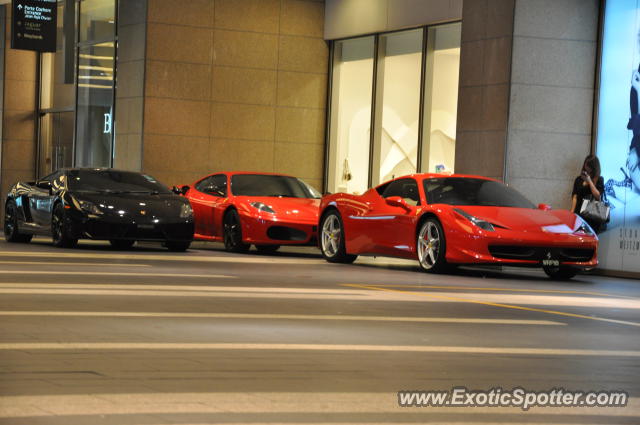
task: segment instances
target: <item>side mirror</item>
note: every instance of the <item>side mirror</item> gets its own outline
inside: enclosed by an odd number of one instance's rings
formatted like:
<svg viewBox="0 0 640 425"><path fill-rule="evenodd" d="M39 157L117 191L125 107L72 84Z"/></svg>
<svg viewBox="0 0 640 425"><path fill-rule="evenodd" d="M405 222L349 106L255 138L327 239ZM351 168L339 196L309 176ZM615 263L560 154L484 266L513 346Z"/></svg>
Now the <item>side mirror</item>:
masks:
<svg viewBox="0 0 640 425"><path fill-rule="evenodd" d="M542 203L540 204L538 204L538 209L545 211L551 210L552 209L550 205Z"/></svg>
<svg viewBox="0 0 640 425"><path fill-rule="evenodd" d="M40 189L47 191L51 194L52 192L52 186L51 182L45 181L41 181L36 183L36 187L37 187Z"/></svg>
<svg viewBox="0 0 640 425"><path fill-rule="evenodd" d="M404 199L398 196L391 196L393 197L385 198L387 204L391 206L404 208L406 210L410 210L409 206L408 205Z"/></svg>
<svg viewBox="0 0 640 425"><path fill-rule="evenodd" d="M185 185L180 187L176 186L173 186L171 190L174 193L178 195L185 195L189 190L190 189L189 186Z"/></svg>

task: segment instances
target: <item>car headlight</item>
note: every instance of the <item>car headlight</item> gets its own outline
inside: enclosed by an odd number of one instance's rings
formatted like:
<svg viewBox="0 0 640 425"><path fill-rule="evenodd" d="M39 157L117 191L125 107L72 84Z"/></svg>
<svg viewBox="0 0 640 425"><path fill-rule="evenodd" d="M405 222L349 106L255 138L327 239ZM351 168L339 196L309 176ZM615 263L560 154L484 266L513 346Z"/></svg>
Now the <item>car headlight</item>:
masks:
<svg viewBox="0 0 640 425"><path fill-rule="evenodd" d="M182 218L186 219L188 218L192 218L193 214L193 210L190 204L186 203L181 205L179 217Z"/></svg>
<svg viewBox="0 0 640 425"><path fill-rule="evenodd" d="M476 226L484 230L489 231L495 231L493 224L481 219L471 215L461 209L455 208L454 211L469 221Z"/></svg>
<svg viewBox="0 0 640 425"><path fill-rule="evenodd" d="M96 205L93 203L89 201L78 200L77 203L77 207L82 211L89 214L96 215L102 215L104 214L102 210Z"/></svg>
<svg viewBox="0 0 640 425"><path fill-rule="evenodd" d="M265 204L261 202L251 202L250 205L255 208L261 211L268 213L274 214L275 212L272 208Z"/></svg>
<svg viewBox="0 0 640 425"><path fill-rule="evenodd" d="M582 235L593 236L596 234L595 233L588 223L580 218L578 218L576 222L580 224L574 229L573 234L578 235Z"/></svg>

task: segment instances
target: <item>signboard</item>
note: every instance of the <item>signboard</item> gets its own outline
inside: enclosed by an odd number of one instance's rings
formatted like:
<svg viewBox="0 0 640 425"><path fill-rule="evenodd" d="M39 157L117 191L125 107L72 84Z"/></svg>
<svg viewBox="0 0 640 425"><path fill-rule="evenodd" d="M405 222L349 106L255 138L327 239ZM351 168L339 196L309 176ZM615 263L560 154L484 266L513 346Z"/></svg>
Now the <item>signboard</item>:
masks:
<svg viewBox="0 0 640 425"><path fill-rule="evenodd" d="M56 52L57 20L57 0L12 0L12 29L11 48L16 49L37 51L44 52Z"/></svg>
<svg viewBox="0 0 640 425"><path fill-rule="evenodd" d="M601 267L605 269L629 272L640 272L640 2L636 0L607 0L605 6L601 61L597 129L597 154L601 162L602 173L605 183L605 201L611 206L611 218L606 230L600 236L599 258Z"/></svg>

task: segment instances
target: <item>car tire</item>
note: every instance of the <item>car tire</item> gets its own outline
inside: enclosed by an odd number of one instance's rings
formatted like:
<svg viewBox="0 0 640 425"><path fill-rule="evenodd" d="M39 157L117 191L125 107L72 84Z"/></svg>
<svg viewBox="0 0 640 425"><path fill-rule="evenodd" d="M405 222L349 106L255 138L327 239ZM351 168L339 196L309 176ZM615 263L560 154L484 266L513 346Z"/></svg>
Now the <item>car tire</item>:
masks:
<svg viewBox="0 0 640 425"><path fill-rule="evenodd" d="M344 236L343 225L339 212L335 210L331 210L323 216L319 226L320 234L320 246L322 254L326 261L333 263L343 263L347 264L352 263L356 260L357 255L353 255L346 252Z"/></svg>
<svg viewBox="0 0 640 425"><path fill-rule="evenodd" d="M190 246L191 242L189 241L167 241L165 244L166 248L170 251L175 252L184 252L188 250Z"/></svg>
<svg viewBox="0 0 640 425"><path fill-rule="evenodd" d="M4 220L4 237L7 242L16 243L29 243L34 235L20 233L18 225L18 208L14 201L9 201L6 206Z"/></svg>
<svg viewBox="0 0 640 425"><path fill-rule="evenodd" d="M569 280L578 274L579 270L576 268L568 266L562 266L556 267L550 266L552 267L543 267L544 272L546 273L549 278L556 280Z"/></svg>
<svg viewBox="0 0 640 425"><path fill-rule="evenodd" d="M276 252L280 247L280 245L255 245L256 248L259 253L266 254L272 254Z"/></svg>
<svg viewBox="0 0 640 425"><path fill-rule="evenodd" d="M134 240L113 239L109 241L111 245L114 249L121 250L126 250L131 249L136 242L135 240Z"/></svg>
<svg viewBox="0 0 640 425"><path fill-rule="evenodd" d="M235 209L231 209L224 215L223 226L223 239L225 250L229 252L238 253L245 253L250 249L250 244L243 243L242 238L242 228L239 214Z"/></svg>
<svg viewBox="0 0 640 425"><path fill-rule="evenodd" d="M64 209L61 203L55 204L54 211L53 210L51 228L53 243L54 246L64 248L72 248L77 245L78 239L69 237L65 221L65 214Z"/></svg>
<svg viewBox="0 0 640 425"><path fill-rule="evenodd" d="M419 264L422 270L432 273L441 273L446 271L450 268L445 259L446 253L446 240L444 231L439 221L434 217L428 217L421 225L417 234L416 247Z"/></svg>

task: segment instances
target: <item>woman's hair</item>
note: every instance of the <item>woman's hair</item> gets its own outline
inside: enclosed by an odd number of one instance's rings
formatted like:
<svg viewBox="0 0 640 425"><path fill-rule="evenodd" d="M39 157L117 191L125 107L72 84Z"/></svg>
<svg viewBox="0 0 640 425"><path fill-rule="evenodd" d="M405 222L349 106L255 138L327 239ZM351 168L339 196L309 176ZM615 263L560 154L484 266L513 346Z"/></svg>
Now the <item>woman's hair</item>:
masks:
<svg viewBox="0 0 640 425"><path fill-rule="evenodd" d="M588 155L585 159L583 164L582 171L586 171L587 166L590 170L589 174L592 180L596 183L600 176L601 170L600 161L596 155Z"/></svg>

